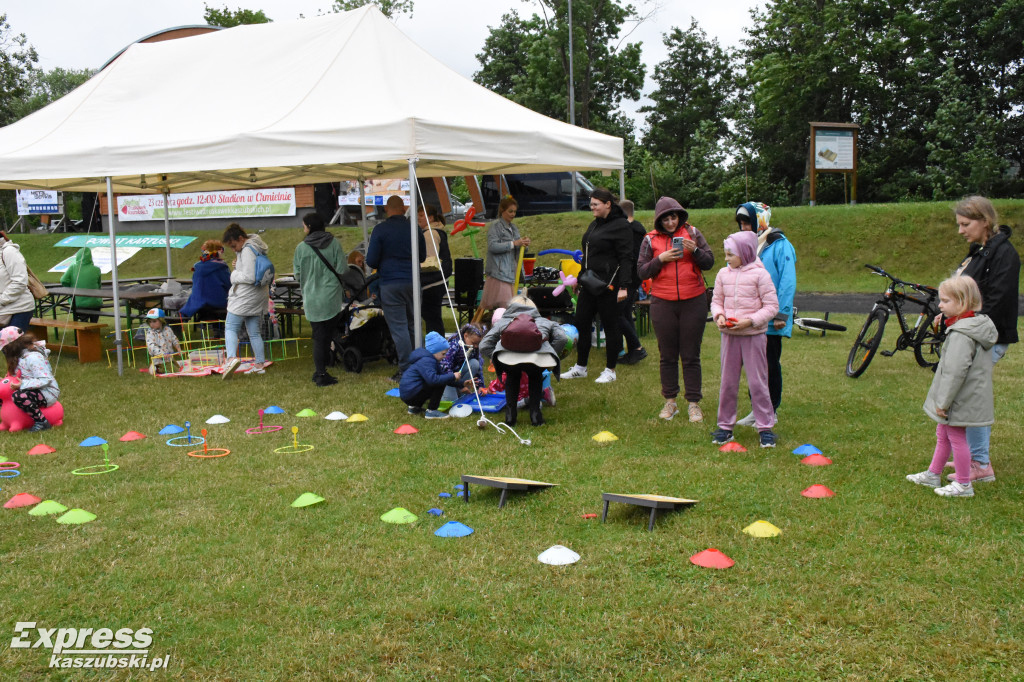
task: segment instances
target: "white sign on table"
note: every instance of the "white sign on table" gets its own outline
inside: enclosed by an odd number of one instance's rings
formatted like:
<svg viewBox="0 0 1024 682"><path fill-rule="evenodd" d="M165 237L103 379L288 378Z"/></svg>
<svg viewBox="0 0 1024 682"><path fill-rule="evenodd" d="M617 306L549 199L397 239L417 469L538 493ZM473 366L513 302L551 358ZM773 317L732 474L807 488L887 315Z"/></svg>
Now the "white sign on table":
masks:
<svg viewBox="0 0 1024 682"><path fill-rule="evenodd" d="M95 247L91 249L92 254L93 264L99 267L101 274L107 274L112 271L111 256L110 258L111 250L109 247ZM138 247L117 247L117 262L119 266L142 249ZM62 273L66 272L75 261L76 256L70 256L49 269L49 272Z"/></svg>

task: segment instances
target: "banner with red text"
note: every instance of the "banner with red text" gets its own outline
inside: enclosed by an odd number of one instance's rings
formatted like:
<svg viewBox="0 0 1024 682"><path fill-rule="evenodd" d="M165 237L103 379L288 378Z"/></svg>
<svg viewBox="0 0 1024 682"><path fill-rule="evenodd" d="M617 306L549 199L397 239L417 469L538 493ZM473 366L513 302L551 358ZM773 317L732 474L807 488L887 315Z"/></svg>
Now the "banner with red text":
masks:
<svg viewBox="0 0 1024 682"><path fill-rule="evenodd" d="M173 220L212 219L288 216L296 215L295 188L262 188L245 190L230 190L172 194L168 195L169 217ZM163 194L125 195L117 197L118 218L121 222L163 220L165 215Z"/></svg>

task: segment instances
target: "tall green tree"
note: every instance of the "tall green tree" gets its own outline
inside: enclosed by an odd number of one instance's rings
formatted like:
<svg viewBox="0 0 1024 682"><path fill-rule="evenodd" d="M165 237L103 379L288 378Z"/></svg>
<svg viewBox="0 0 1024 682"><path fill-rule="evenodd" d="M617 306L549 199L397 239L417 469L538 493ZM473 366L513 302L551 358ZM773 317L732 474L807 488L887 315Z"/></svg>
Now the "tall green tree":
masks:
<svg viewBox="0 0 1024 682"><path fill-rule="evenodd" d="M38 56L34 48L27 41L25 34L15 34L8 23L6 14L0 14L0 127L10 124L19 118L18 104L29 93L34 65L38 60Z"/></svg>
<svg viewBox="0 0 1024 682"><path fill-rule="evenodd" d="M205 4L204 19L207 24L227 28L242 25L269 23L273 21L261 10L252 10L240 8L231 11L226 5L221 10Z"/></svg>
<svg viewBox="0 0 1024 682"><path fill-rule="evenodd" d="M568 120L569 65L568 4L565 0L532 0L539 12L524 20L514 11L504 15L499 27L492 27L482 52L476 56L482 67L473 77L480 83L536 111L555 118ZM612 124L615 113L624 99L637 100L644 82L644 66L641 59L641 43L626 43L623 28L643 20L633 5L621 5L617 0L573 0L573 64L576 123L586 128L597 129Z"/></svg>
<svg viewBox="0 0 1024 682"><path fill-rule="evenodd" d="M401 14L407 14L410 18L413 16L414 4L414 0L335 0L331 11L336 12L342 12L356 9L365 5L370 4L376 5L386 17L392 18Z"/></svg>
<svg viewBox="0 0 1024 682"><path fill-rule="evenodd" d="M12 107L17 117L21 118L28 115L65 96L87 81L93 75L94 71L90 69L66 69L57 67L48 71L33 69L29 77L29 85L27 91L21 99L13 103Z"/></svg>

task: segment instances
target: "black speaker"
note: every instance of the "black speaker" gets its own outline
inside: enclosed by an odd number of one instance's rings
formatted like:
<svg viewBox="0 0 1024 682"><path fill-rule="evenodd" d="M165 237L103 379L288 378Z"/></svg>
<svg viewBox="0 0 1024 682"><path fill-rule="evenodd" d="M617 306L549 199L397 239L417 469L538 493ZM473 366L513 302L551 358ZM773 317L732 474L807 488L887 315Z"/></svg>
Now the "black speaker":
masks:
<svg viewBox="0 0 1024 682"><path fill-rule="evenodd" d="M338 207L337 204L337 185L334 183L317 183L313 185L314 191L314 210L326 223L330 221Z"/></svg>
<svg viewBox="0 0 1024 682"><path fill-rule="evenodd" d="M528 287L527 292L528 296L537 306L541 312L559 310L566 310L572 308L572 299L569 291L565 289L557 296L553 295L554 287Z"/></svg>
<svg viewBox="0 0 1024 682"><path fill-rule="evenodd" d="M456 258L454 261L454 287L456 291L478 291L482 288L484 276L484 260L475 258Z"/></svg>

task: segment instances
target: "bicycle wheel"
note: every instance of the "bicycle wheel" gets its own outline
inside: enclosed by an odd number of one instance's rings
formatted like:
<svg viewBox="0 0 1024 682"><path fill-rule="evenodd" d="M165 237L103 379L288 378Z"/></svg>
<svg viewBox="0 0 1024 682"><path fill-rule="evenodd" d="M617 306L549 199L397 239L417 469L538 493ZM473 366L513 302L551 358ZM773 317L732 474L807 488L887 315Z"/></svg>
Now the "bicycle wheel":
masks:
<svg viewBox="0 0 1024 682"><path fill-rule="evenodd" d="M800 320L798 324L794 319L794 323L801 328L811 328L829 331L847 331L847 327L818 318L799 318Z"/></svg>
<svg viewBox="0 0 1024 682"><path fill-rule="evenodd" d="M846 369L847 376L854 378L859 377L867 368L874 356L881 342L889 313L887 309L878 307L872 310L864 324L849 354Z"/></svg>
<svg viewBox="0 0 1024 682"><path fill-rule="evenodd" d="M944 334L935 330L930 323L920 330L914 342L914 351L915 359L921 367L930 368L934 371L939 361L940 357L941 347L944 340Z"/></svg>

